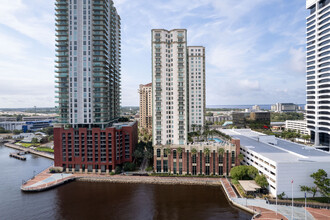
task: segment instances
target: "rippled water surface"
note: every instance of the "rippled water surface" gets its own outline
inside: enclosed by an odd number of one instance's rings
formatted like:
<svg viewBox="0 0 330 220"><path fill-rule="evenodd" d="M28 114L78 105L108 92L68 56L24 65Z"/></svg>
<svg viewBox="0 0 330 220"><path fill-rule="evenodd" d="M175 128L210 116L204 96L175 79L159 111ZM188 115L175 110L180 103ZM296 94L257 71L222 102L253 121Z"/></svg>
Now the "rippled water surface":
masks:
<svg viewBox="0 0 330 220"><path fill-rule="evenodd" d="M44 219L48 220L55 219L141 219L230 219L251 219L251 215L230 206L220 188L216 187L192 186L178 186L135 184L119 184L101 183L73 182L49 191L38 193L24 193L20 191L20 186L23 180L27 180L33 175L34 171L38 172L46 168L52 164L51 160L46 159L31 155L27 155L27 161L20 161L13 158L9 158L9 153L15 151L0 145L0 219Z"/></svg>

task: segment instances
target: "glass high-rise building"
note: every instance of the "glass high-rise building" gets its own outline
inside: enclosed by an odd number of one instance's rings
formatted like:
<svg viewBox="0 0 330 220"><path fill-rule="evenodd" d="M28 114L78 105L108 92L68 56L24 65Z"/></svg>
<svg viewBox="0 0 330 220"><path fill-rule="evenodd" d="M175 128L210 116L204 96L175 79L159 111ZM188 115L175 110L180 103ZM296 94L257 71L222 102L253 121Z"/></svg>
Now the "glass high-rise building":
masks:
<svg viewBox="0 0 330 220"><path fill-rule="evenodd" d="M133 151L138 139L136 122L116 123L120 115L120 101L121 31L120 18L112 0L56 0L56 69L56 77L57 99L60 117L59 122L54 129L54 166L69 172L98 173L108 173L115 170L116 166L133 161Z"/></svg>
<svg viewBox="0 0 330 220"><path fill-rule="evenodd" d="M60 114L60 123L72 125L76 127L94 124L104 127L119 116L120 106L120 77L121 55L121 30L120 17L117 12L112 0L56 0L56 50L57 54L56 67L56 85L58 96L57 96Z"/></svg>
<svg viewBox="0 0 330 220"><path fill-rule="evenodd" d="M307 121L307 127L311 132L311 136L316 146L326 146L323 148L329 148L330 142L329 136L330 132L330 0L306 0L306 8L310 11L306 21L307 25L307 104L306 113Z"/></svg>

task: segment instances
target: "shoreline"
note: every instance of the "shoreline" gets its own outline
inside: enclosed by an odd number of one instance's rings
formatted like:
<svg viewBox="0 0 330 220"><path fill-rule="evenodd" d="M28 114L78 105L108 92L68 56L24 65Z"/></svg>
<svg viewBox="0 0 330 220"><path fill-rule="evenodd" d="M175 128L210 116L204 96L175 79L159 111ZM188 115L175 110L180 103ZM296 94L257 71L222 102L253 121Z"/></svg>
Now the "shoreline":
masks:
<svg viewBox="0 0 330 220"><path fill-rule="evenodd" d="M113 176L109 177L85 176L81 176L77 175L76 180L76 181L83 182L97 182L116 183L139 184L145 184L168 185L186 185L213 186L221 186L221 182L218 180L211 180L207 178L192 178L194 177L188 178L183 178L185 179L174 177L150 177L145 176L141 177L129 176Z"/></svg>
<svg viewBox="0 0 330 220"><path fill-rule="evenodd" d="M15 144L12 143L14 142L6 142L8 143L3 143L4 146L9 148L21 151L28 152L32 154L46 158L52 160L54 160L54 155L48 154L46 153L33 150L34 149L26 148L22 147Z"/></svg>

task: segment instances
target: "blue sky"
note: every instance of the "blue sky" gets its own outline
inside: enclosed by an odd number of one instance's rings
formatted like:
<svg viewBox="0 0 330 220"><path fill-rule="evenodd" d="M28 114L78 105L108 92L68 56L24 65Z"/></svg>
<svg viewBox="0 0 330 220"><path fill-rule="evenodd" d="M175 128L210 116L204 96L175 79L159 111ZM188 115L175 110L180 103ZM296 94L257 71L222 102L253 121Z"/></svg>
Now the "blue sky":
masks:
<svg viewBox="0 0 330 220"><path fill-rule="evenodd" d="M139 84L145 84L151 82L151 29L156 28L170 29L179 28L186 28L188 32L188 45L202 45L206 47L206 67L207 105L268 104L279 102L286 102L305 103L305 18L307 14L304 0L242 0L238 1L226 0L113 0L122 19L122 105L137 106L139 98L137 92ZM55 76L54 72L55 48L55 33L54 0L0 0L0 108L11 107L55 107Z"/></svg>

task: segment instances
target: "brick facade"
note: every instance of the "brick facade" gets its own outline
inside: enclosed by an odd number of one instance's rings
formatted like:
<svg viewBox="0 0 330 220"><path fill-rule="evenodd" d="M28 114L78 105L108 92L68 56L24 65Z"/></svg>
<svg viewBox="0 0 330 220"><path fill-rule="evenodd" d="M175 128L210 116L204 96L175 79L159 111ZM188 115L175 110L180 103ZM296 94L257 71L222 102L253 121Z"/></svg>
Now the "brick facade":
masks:
<svg viewBox="0 0 330 220"><path fill-rule="evenodd" d="M121 124L117 124L114 126L103 129L97 128L76 128L78 129L71 128L67 129L63 128L54 128L54 167L61 167L65 170L71 172L94 172L98 173L105 172L110 172L115 170L116 166L124 163L133 161L133 152L138 140L137 127L137 123Z"/></svg>
<svg viewBox="0 0 330 220"><path fill-rule="evenodd" d="M164 161L168 160L168 172L174 173L174 162L176 162L176 173L179 173L179 163L182 162L182 174L193 174L193 167L196 166L196 175L202 174L206 174L206 166L210 167L209 168L209 174L212 175L214 170L216 175L220 175L219 167L222 167L223 171L223 175L228 176L232 167L240 165L240 163L238 155L240 154L240 139L232 139L230 143L228 142L223 144L197 145L168 146L154 146L154 171L159 173L160 172L164 172L163 167ZM225 151L223 155L223 163L219 164L219 158L218 149L222 147ZM208 147L210 151L209 158L210 156L209 163L206 163L206 157L203 150ZM194 148L197 149L196 159L196 163L193 163L193 155L190 151ZM171 148L171 153L165 157L163 152L167 148ZM179 159L179 155L177 151L180 147L182 150L182 159ZM189 150L189 170L186 163L188 162L187 153ZM161 165L161 169L157 169L157 160ZM176 159L172 158L175 151L176 153ZM234 158L232 158L232 154L234 151ZM228 173L227 170L227 163L228 165ZM158 150L158 156L156 155ZM202 168L200 167L202 162ZM202 151L202 155L200 154ZM234 161L234 163L231 162Z"/></svg>

